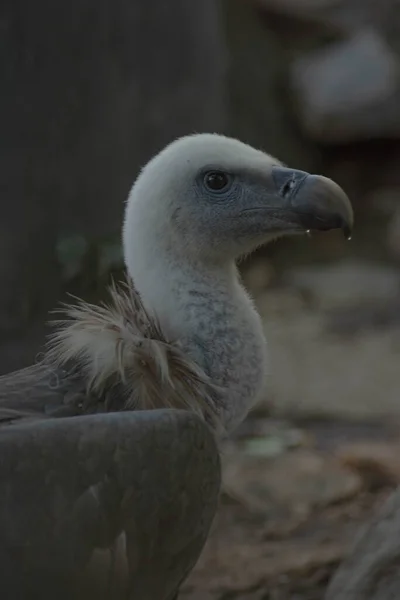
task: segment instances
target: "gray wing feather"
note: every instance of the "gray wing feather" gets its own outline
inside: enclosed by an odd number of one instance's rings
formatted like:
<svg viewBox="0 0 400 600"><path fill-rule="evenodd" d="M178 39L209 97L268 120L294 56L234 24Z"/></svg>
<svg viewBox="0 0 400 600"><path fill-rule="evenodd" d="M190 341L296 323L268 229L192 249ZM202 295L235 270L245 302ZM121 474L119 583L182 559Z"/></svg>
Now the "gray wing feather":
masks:
<svg viewBox="0 0 400 600"><path fill-rule="evenodd" d="M45 420L9 425L0 429L0 556L2 596L11 600L52 599L128 598L144 600L169 600L196 562L205 542L216 510L220 481L220 462L214 436L199 417L189 411L154 410L150 411L124 412Z"/></svg>

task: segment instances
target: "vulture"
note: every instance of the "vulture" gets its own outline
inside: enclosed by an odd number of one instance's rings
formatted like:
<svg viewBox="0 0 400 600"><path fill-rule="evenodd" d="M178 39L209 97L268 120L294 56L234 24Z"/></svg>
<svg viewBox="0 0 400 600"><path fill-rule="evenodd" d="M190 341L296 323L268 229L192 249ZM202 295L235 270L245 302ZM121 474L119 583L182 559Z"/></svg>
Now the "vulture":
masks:
<svg viewBox="0 0 400 600"><path fill-rule="evenodd" d="M122 235L127 280L110 286L108 301L97 306L78 299L63 308L62 318L56 321L44 355L34 366L0 377L0 559L3 595L8 598L137 598L141 600L173 600L204 546L216 509L220 482L219 441L237 427L265 391L268 356L261 321L251 299L240 282L236 261L279 236L340 229L350 238L353 222L352 206L343 190L329 178L286 167L277 159L242 142L217 134L193 134L173 141L146 164L137 177L127 199Z"/></svg>

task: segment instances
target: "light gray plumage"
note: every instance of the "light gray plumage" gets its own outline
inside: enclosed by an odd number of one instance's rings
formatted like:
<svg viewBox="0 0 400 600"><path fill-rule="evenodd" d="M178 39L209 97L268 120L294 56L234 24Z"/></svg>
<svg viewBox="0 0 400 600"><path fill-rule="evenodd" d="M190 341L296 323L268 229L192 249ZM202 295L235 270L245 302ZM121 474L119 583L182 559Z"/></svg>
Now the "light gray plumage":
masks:
<svg viewBox="0 0 400 600"><path fill-rule="evenodd" d="M111 288L109 305L98 307L82 302L67 309L67 318L55 332L44 361L27 370L0 378L0 419L7 423L42 420L46 417L65 417L100 412L169 407L188 409L204 419L218 435L232 431L245 417L265 389L268 360L261 322L249 296L240 283L235 260L278 236L316 230L343 228L347 235L352 228L353 216L351 206L344 192L330 180L283 167L278 160L238 141L212 134L200 134L175 141L149 162L139 175L128 198L123 231L123 245L128 277L126 286ZM215 485L209 489L212 495L219 477L217 460L208 476ZM163 511L159 504L152 513L136 515L144 523ZM171 474L170 486L183 485L182 473ZM145 560L146 568L156 565L156 556L150 553ZM151 498L155 491L139 485L138 492ZM169 600L167 575L161 600ZM199 467L197 485L208 477ZM140 573L137 562L131 573L133 579ZM188 563L182 560L182 578L186 573ZM202 508L197 504L198 520L202 519ZM208 531L209 523L206 518L203 531ZM189 545L181 550L188 557ZM197 545L192 556L196 557L200 549ZM146 422L141 420L144 436ZM197 450L203 452L204 443Z"/></svg>

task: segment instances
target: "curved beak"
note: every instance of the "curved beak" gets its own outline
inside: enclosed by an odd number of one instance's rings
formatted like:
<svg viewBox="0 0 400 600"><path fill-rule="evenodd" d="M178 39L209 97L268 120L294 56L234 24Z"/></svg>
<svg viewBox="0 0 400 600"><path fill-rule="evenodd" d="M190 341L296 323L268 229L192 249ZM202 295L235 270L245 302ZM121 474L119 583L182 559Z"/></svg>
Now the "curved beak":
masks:
<svg viewBox="0 0 400 600"><path fill-rule="evenodd" d="M317 230L324 231L334 229L342 229L346 239L351 237L354 219L352 206L347 196L340 186L330 179L323 176L310 174L302 171L281 167L273 167L272 172L273 181L280 198L284 201L281 205L283 219L301 226L306 230Z"/></svg>

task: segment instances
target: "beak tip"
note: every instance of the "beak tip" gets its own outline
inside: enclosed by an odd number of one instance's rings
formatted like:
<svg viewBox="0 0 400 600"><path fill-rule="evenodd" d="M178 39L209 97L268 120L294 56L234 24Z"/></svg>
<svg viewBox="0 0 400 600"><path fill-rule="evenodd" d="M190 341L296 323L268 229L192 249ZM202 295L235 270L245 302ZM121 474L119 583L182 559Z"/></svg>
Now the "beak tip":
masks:
<svg viewBox="0 0 400 600"><path fill-rule="evenodd" d="M352 227L346 224L345 223L342 227L343 234L346 240L349 241L352 239L352 231L353 233Z"/></svg>
<svg viewBox="0 0 400 600"><path fill-rule="evenodd" d="M314 186L313 194L309 195L314 197L313 207L315 211L327 225L329 229L341 229L345 238L349 240L352 236L354 219L353 209L350 201L347 195L341 187L332 180L324 176L316 175L311 177L310 183L311 185L310 191Z"/></svg>

